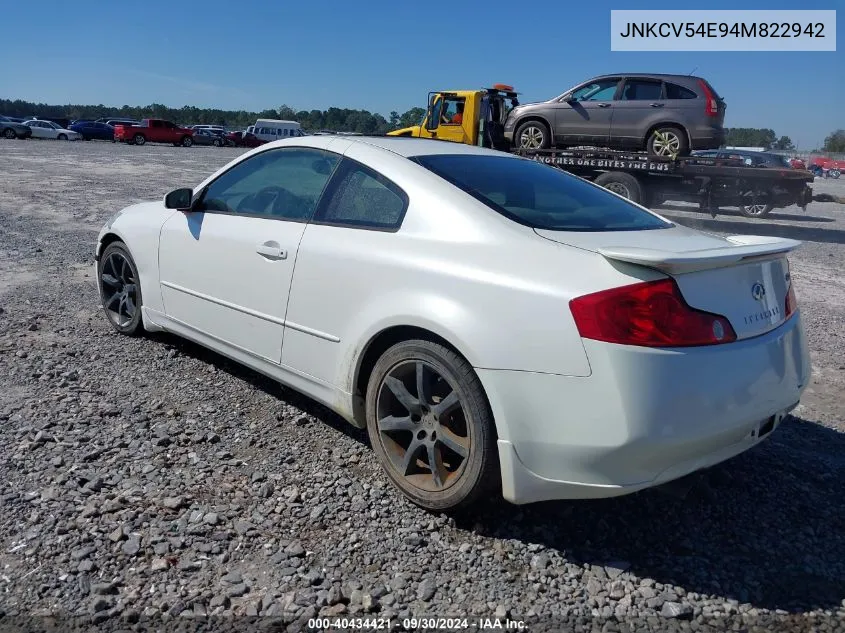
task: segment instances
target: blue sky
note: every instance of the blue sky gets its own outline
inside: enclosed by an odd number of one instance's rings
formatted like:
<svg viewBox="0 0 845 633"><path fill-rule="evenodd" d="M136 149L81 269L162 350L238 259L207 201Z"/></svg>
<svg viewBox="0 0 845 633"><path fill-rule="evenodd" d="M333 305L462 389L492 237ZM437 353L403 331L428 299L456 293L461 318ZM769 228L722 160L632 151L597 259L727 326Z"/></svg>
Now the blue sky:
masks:
<svg viewBox="0 0 845 633"><path fill-rule="evenodd" d="M537 0L528 4L500 1L423 3L392 0L285 2L277 0L209 0L190 2L149 0L120 8L117 4L82 0L72 3L44 0L35 9L23 2L7 2L2 10L4 24L25 26L4 29L0 44L0 97L60 104L144 105L156 102L171 106L194 105L258 111L286 104L299 110L334 106L365 109L386 115L425 103L428 90L482 87L497 82L512 84L522 93L522 102L548 99L591 75L622 71L694 73L708 79L727 102L727 127L769 127L807 149L819 146L830 131L845 127L845 51L805 53L769 52L699 52L639 53L610 51L610 9L683 9L677 1ZM706 9L795 9L798 3L781 0L734 2L710 0ZM837 9L838 33L844 33L845 0L801 0L801 9Z"/></svg>

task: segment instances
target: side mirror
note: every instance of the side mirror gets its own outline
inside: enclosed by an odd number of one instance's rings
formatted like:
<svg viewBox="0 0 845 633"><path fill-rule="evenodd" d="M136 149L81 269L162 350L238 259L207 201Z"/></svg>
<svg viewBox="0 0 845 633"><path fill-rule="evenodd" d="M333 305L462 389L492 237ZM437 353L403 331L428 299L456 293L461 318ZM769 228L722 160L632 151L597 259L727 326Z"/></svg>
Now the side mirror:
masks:
<svg viewBox="0 0 845 633"><path fill-rule="evenodd" d="M573 103L577 102L577 98L572 94L570 94L563 97L562 100L563 101L567 103Z"/></svg>
<svg viewBox="0 0 845 633"><path fill-rule="evenodd" d="M192 188L181 188L169 192L165 197L165 207L169 209L181 210L182 211L190 210L192 204L193 192Z"/></svg>
<svg viewBox="0 0 845 633"><path fill-rule="evenodd" d="M428 131L435 132L439 127L443 101L435 96L431 99L426 118L425 127Z"/></svg>

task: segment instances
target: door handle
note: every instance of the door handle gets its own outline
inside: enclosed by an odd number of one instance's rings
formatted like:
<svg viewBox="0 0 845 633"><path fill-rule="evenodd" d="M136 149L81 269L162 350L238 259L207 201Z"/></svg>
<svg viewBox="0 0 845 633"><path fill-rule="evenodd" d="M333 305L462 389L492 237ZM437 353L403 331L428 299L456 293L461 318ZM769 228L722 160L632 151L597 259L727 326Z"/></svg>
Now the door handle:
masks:
<svg viewBox="0 0 845 633"><path fill-rule="evenodd" d="M256 246L256 252L261 255L273 259L285 259L287 256L287 252L281 248L277 241L267 241Z"/></svg>
<svg viewBox="0 0 845 633"><path fill-rule="evenodd" d="M651 103L650 106L653 107L657 108L658 107L664 107L664 104L662 103Z"/></svg>
<svg viewBox="0 0 845 633"><path fill-rule="evenodd" d="M601 108L606 108L611 107L611 104L607 103L598 103L597 106Z"/></svg>

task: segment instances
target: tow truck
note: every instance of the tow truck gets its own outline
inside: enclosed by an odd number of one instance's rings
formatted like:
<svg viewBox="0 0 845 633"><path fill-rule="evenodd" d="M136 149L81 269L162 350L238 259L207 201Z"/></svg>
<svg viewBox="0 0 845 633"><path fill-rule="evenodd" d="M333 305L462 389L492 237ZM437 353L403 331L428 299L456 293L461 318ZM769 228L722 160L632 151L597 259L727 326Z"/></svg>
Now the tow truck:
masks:
<svg viewBox="0 0 845 633"><path fill-rule="evenodd" d="M421 124L387 132L391 136L426 138L480 146L511 153L556 167L591 181L646 207L654 207L668 200L694 202L715 218L721 207L738 207L745 216L759 218L767 216L772 209L798 205L804 212L811 201L845 203L845 199L825 194L813 194L811 186L815 176L805 169L750 167L740 160L682 156L657 157L643 153L621 151L598 147L582 147L540 150L514 147L505 139L504 128L510 111L518 105L518 94L511 85L495 84L492 88L430 92L426 113Z"/></svg>

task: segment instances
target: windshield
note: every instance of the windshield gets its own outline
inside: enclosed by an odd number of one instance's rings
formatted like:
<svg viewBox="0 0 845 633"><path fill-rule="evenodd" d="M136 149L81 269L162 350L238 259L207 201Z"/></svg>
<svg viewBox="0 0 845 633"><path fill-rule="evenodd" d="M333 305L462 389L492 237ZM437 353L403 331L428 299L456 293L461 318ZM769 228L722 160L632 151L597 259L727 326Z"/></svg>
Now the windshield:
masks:
<svg viewBox="0 0 845 633"><path fill-rule="evenodd" d="M437 154L412 157L413 160L466 192L496 211L516 222L533 228L564 231L623 231L667 228L673 225L602 188L582 180L561 170L532 160L486 155L450 155Z"/></svg>

